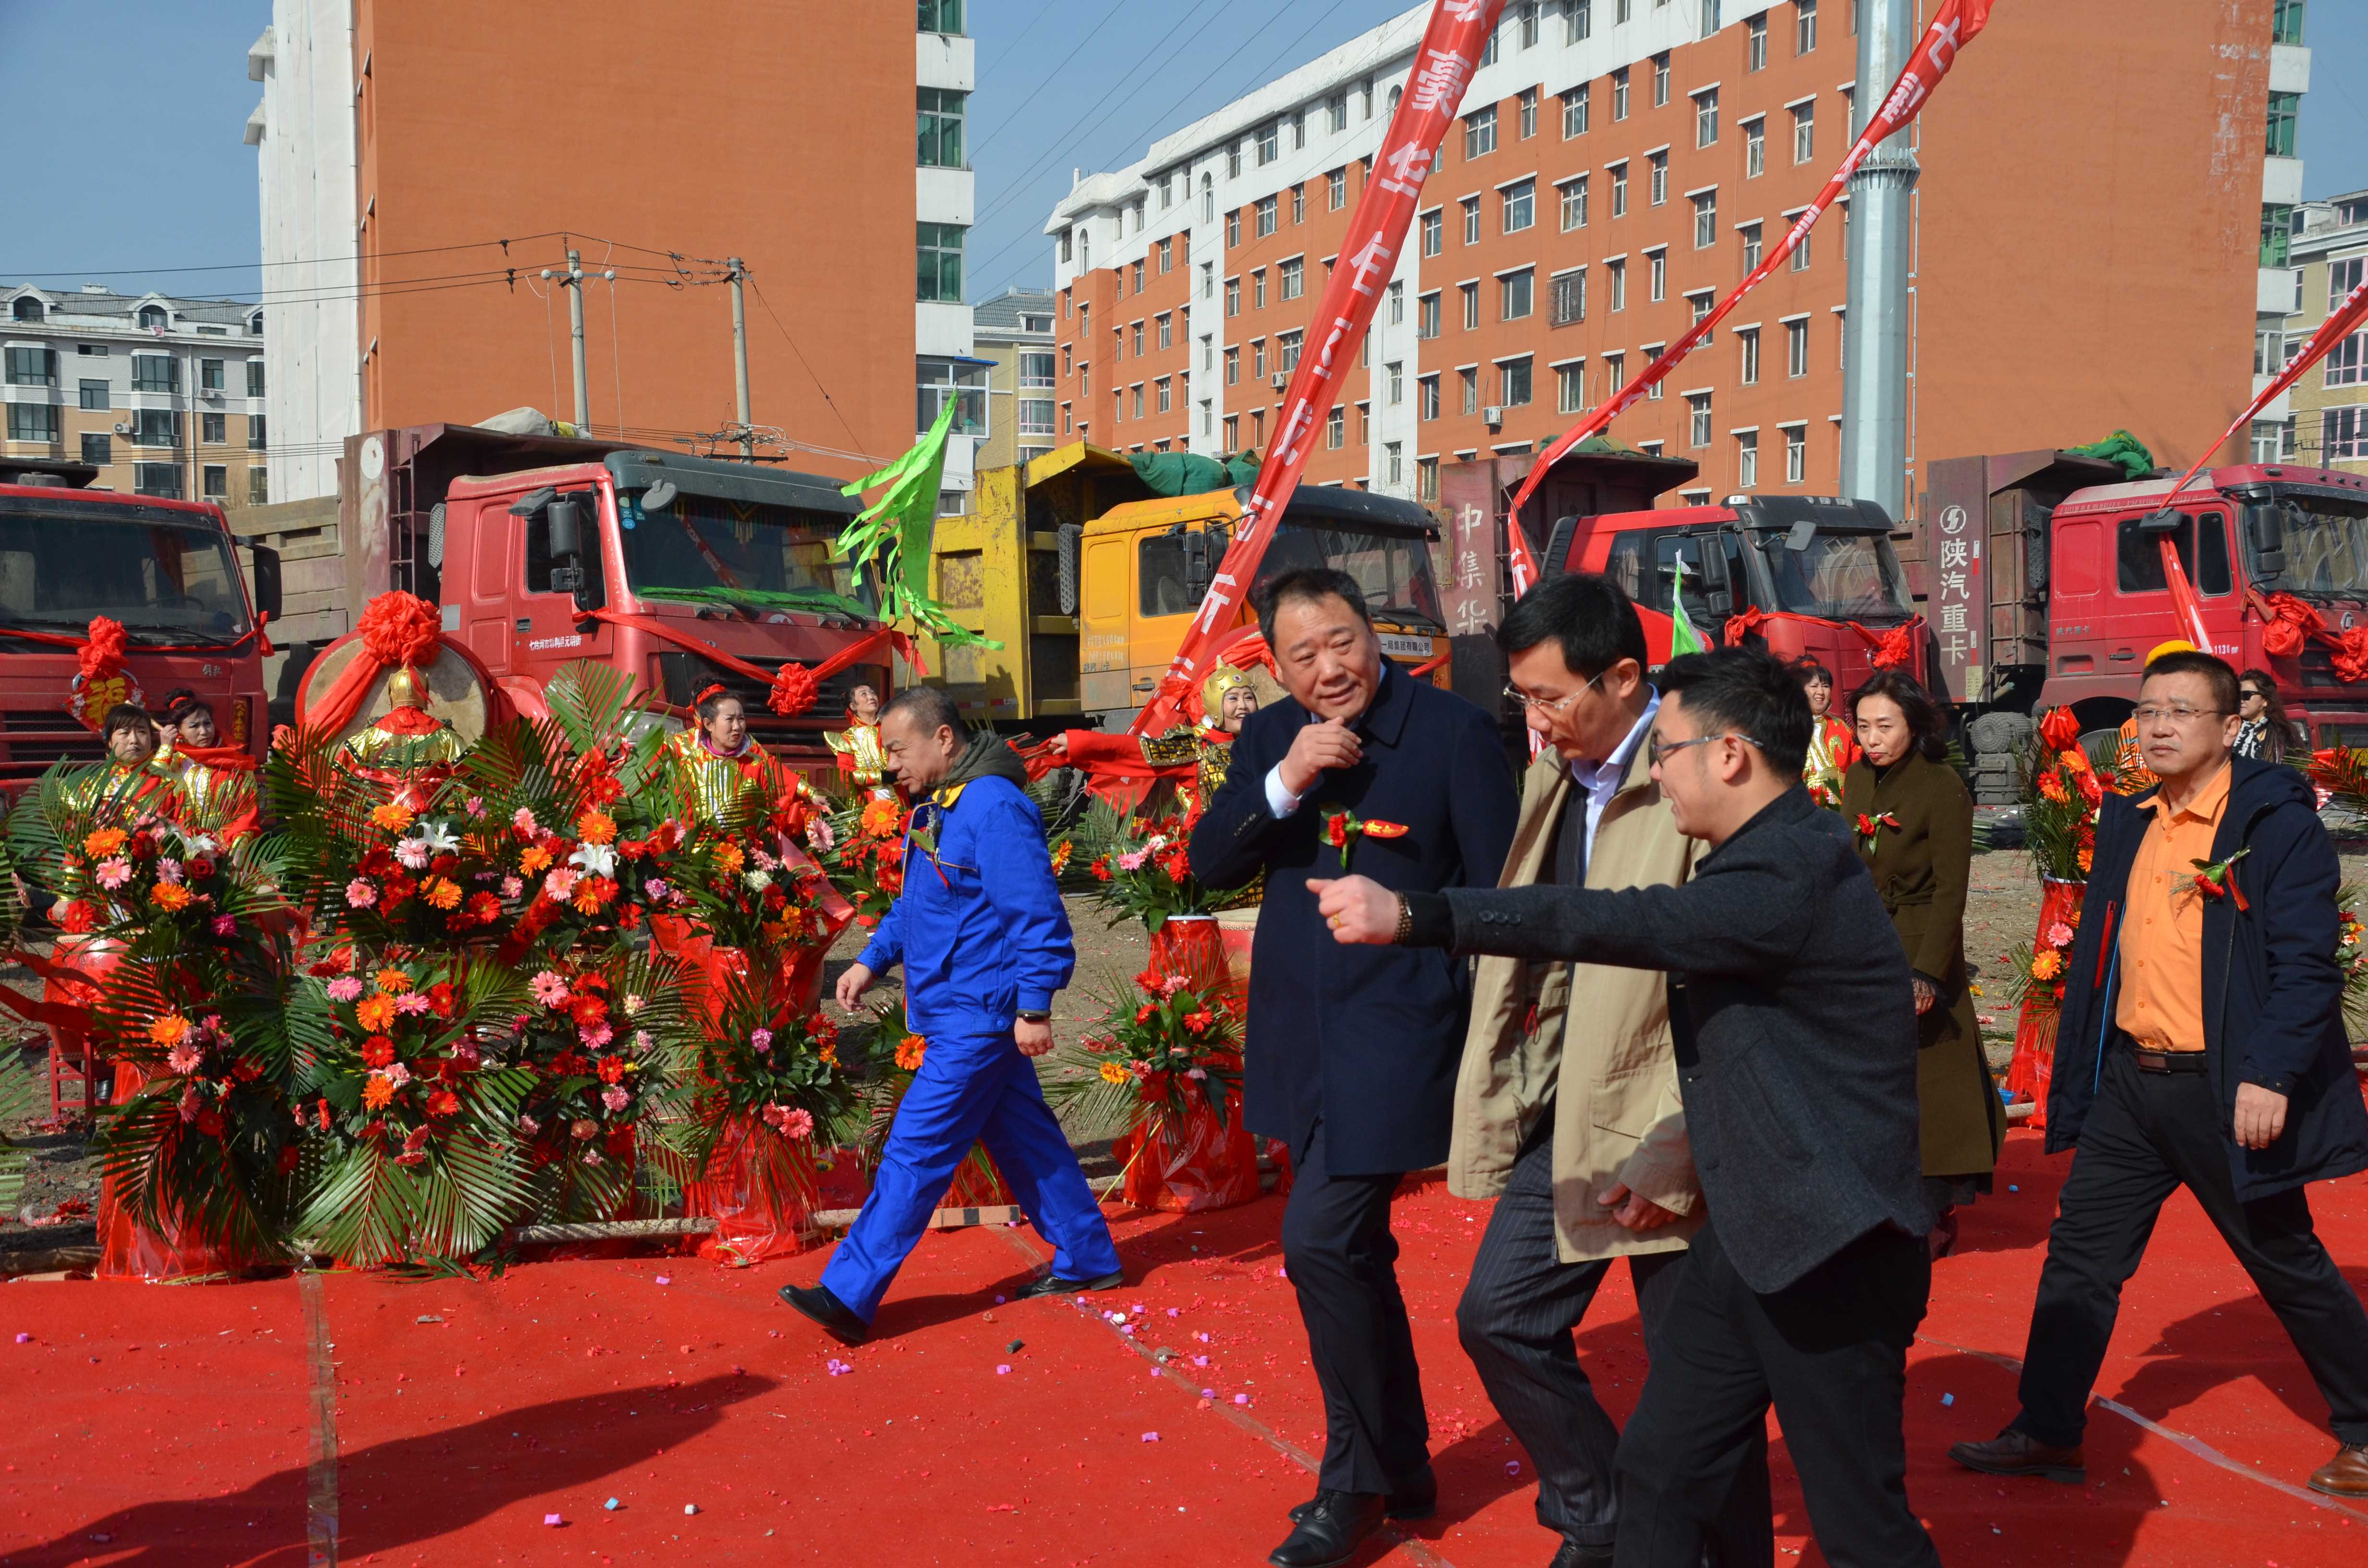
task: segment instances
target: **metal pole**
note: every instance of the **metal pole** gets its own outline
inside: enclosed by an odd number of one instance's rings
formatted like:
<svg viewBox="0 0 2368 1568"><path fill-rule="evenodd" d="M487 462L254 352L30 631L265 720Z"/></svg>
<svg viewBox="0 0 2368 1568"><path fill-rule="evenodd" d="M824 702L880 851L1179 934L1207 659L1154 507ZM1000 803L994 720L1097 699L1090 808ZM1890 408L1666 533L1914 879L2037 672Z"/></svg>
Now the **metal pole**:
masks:
<svg viewBox="0 0 2368 1568"><path fill-rule="evenodd" d="M1843 495L1877 501L1896 522L1905 512L1908 304L1911 256L1911 196L1919 170L1903 135L1876 149L1850 180L1839 490ZM1912 0L1864 0L1861 9L1854 135L1901 69L1918 35Z"/></svg>
<svg viewBox="0 0 2368 1568"><path fill-rule="evenodd" d="M749 428L751 416L743 285L745 271L740 258L733 256L726 259L729 267L735 375L736 417L742 428L741 445L745 460L753 460L753 434Z"/></svg>
<svg viewBox="0 0 2368 1568"><path fill-rule="evenodd" d="M570 290L570 309L574 383L574 420L578 435L587 434L589 429L588 396L582 285L584 277L579 265L579 251L570 248L565 253L568 267L566 281Z"/></svg>

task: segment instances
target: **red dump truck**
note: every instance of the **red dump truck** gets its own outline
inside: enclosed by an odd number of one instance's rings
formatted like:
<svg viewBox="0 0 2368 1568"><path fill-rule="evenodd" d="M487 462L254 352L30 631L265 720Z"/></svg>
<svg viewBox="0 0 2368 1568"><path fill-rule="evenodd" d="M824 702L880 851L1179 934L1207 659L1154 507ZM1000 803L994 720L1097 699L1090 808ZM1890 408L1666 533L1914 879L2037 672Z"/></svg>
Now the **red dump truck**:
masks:
<svg viewBox="0 0 2368 1568"><path fill-rule="evenodd" d="M99 470L77 462L0 459L0 791L17 794L58 761L97 762L102 742L69 709L79 663L76 647L96 616L121 622L126 641L122 690L90 694L100 711L115 699L156 702L173 687L187 686L211 700L226 743L261 755L268 737L258 619L279 609L279 557L266 546L252 549L256 588L251 597L222 510L211 504L124 494L91 488Z"/></svg>
<svg viewBox="0 0 2368 1568"><path fill-rule="evenodd" d="M472 426L429 424L347 438L338 517L349 616L378 593L400 587L440 605L445 633L465 643L518 711L541 714L544 684L566 663L589 658L630 673L678 721L701 687L719 683L746 703L756 737L794 767L826 771L833 762L820 733L842 725L848 690L861 682L889 693L889 657L854 665L825 682L813 710L785 720L767 707L768 686L706 657L708 648L770 670L788 659L815 665L877 629L875 585L831 556L835 538L860 508L833 478L593 440L510 434ZM638 626L591 617L596 609L632 619Z"/></svg>

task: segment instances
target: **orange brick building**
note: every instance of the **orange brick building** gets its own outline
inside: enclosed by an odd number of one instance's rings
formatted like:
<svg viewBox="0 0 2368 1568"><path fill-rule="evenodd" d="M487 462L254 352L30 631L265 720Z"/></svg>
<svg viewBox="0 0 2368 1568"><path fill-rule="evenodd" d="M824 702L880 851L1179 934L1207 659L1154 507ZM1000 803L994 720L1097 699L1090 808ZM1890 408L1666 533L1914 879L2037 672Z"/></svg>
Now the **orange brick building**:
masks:
<svg viewBox="0 0 2368 1568"><path fill-rule="evenodd" d="M752 422L787 435L791 466L837 473L904 450L915 437L917 357L960 360L971 345L960 275L960 236L971 221L973 177L961 152L960 118L975 65L956 3L906 4L761 0L699 18L628 6L524 0L493 8L450 0L281 0L250 71L268 85L248 137L262 148L268 304L291 409L275 408L274 437L316 470L285 494L320 494L335 483L321 469L352 430L477 419L525 403L566 419L574 407L567 293L539 276L574 245L582 255L590 426L664 447L735 418L731 300L712 264L670 258L743 258L752 285L746 303ZM916 224L953 258L928 297L916 301ZM916 97L923 91L951 122L916 164Z"/></svg>
<svg viewBox="0 0 2368 1568"><path fill-rule="evenodd" d="M1436 502L1440 465L1531 450L1609 394L1743 276L1820 187L1850 144L1860 98L1850 0L1561 0L1509 6L1445 146L1351 381L1306 470L1309 482L1359 484ZM2167 462L2185 463L2248 400L2264 179L2262 127L2271 79L2272 0L2095 0L2078 6L2001 6L1918 122L1907 489L1930 458L2087 442L2127 426ZM1156 142L1139 164L1083 179L1050 217L1060 310L1060 431L1122 449L1262 450L1290 369L1419 39L1429 6L1419 6ZM1702 464L1689 500L1746 489L1830 493L1838 485L1847 202L1824 218L1803 253L1612 430L1621 441Z"/></svg>

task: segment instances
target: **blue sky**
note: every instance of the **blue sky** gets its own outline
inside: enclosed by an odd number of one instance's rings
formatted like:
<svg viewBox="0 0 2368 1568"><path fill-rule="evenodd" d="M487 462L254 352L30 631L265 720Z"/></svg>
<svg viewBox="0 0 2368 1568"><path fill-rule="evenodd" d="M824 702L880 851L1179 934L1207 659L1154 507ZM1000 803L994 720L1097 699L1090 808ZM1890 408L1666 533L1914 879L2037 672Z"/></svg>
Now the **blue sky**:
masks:
<svg viewBox="0 0 2368 1568"><path fill-rule="evenodd" d="M258 286L256 161L241 129L261 89L245 77L245 51L270 18L268 0L0 0L9 46L0 52L0 101L11 106L11 215L0 231L0 281L35 280L71 287L85 281L252 298ZM982 299L1008 284L1049 281L1051 251L1037 231L1077 165L1089 171L1133 162L1151 139L1403 10L1406 0L972 0L969 20L982 70L969 129L980 216L969 242L971 298ZM2368 187L2368 7L2354 0L2313 0L2305 28L2315 63L2298 131L2309 197Z"/></svg>

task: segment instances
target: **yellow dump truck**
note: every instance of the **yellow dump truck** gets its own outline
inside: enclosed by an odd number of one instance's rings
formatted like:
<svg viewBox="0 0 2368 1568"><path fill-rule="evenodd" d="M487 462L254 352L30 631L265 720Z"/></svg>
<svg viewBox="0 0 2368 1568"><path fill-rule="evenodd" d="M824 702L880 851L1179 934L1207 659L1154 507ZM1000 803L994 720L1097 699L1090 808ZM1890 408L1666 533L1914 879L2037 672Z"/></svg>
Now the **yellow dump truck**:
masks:
<svg viewBox="0 0 2368 1568"><path fill-rule="evenodd" d="M1155 494L1125 456L1076 442L1024 465L982 472L971 514L939 520L932 550L932 588L940 604L968 627L1003 643L1001 650L927 648L934 683L945 684L974 721L1042 733L1063 727L1121 726L1141 708L1172 659L1241 517L1246 486L1174 496ZM1346 488L1301 486L1261 563L1259 580L1300 565L1332 565L1360 584L1386 654L1407 668L1440 661L1428 678L1445 687L1448 640L1428 550L1437 527L1429 512L1411 503Z"/></svg>

